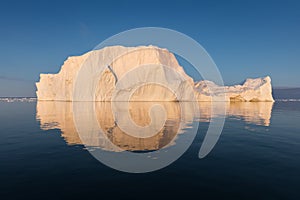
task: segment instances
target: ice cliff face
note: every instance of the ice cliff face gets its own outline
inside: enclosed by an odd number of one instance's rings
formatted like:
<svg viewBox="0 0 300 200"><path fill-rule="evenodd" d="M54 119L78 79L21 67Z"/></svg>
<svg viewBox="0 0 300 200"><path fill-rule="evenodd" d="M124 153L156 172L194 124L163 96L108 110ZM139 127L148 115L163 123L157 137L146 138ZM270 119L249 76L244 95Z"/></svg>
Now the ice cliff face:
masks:
<svg viewBox="0 0 300 200"><path fill-rule="evenodd" d="M217 96L226 96L221 100L228 101L274 101L272 95L271 79L269 77L254 79L247 79L243 85L229 86L218 86L209 81L202 81L194 83L193 79L186 74L183 69L178 63L174 55L166 49L163 49L152 46L129 47L113 46L89 52L81 56L76 56L70 57L65 61L58 74L40 74L40 81L36 83L38 100L59 101L110 101L115 100L122 101L126 101L129 95L131 101L173 101L180 100L187 101L191 100L206 101L210 101ZM82 72L88 75L86 82L82 77ZM135 83L139 83L137 88Z"/></svg>

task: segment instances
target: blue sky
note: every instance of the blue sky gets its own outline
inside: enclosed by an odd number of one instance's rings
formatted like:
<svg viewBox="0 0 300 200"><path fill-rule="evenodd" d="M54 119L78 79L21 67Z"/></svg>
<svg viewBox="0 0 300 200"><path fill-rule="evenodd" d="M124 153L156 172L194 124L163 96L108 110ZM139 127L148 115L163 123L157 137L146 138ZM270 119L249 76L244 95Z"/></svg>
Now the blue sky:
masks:
<svg viewBox="0 0 300 200"><path fill-rule="evenodd" d="M139 27L163 27L173 29L186 34L200 43L209 53L219 68L224 80L225 84L232 84L239 83L248 77L259 77L267 75L271 76L275 87L285 86L292 87L300 87L300 1L182 1L98 1L1 1L0 6L0 96L35 96L34 82L38 81L40 73L57 73L65 59L71 55L79 55L92 49L102 41L113 35L126 30Z"/></svg>

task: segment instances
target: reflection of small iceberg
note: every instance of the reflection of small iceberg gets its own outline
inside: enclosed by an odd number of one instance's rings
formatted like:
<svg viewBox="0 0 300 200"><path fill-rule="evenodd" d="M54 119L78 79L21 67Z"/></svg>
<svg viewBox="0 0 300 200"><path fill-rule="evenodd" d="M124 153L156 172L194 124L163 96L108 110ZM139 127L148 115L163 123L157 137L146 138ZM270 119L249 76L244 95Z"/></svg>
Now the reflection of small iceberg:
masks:
<svg viewBox="0 0 300 200"><path fill-rule="evenodd" d="M145 127L151 123L159 123L160 117L155 113L151 116L150 108L155 104L159 104L164 110L166 114L166 120L162 128L155 135L145 138L138 138L123 131L123 130L113 116L117 114L119 118L126 114L122 109L122 102L118 103L117 110L112 111L112 107L111 102L68 102L46 101L37 101L37 118L40 122L40 125L43 130L56 129L60 129L64 138L69 145L80 144L87 146L99 147L104 150L115 151L146 151L157 150L167 146L176 144L177 135L183 132L193 121L198 120L201 122L207 122L215 118L222 117L222 104L220 104L220 113L218 113L218 103L215 104L213 110L210 102L199 102L200 119L195 119L195 115L193 103L187 102L180 103L176 102L130 102L128 113L137 126ZM273 103L271 102L237 102L226 104L227 112L227 116L236 117L243 120L248 123L259 125L269 126ZM95 112L94 117L91 117L91 112ZM74 114L76 112L81 114L79 116ZM101 131L96 130L99 127Z"/></svg>
<svg viewBox="0 0 300 200"><path fill-rule="evenodd" d="M270 124L271 115L274 102L227 102L226 105L226 115L230 117L234 117L239 118L245 121L245 122L257 125L269 126ZM199 107L200 111L200 121L204 122L208 122L209 121L213 118L219 117L223 113L218 113L218 103L215 103L214 107L215 105L214 113L212 113L212 106L210 102L198 102Z"/></svg>
<svg viewBox="0 0 300 200"><path fill-rule="evenodd" d="M258 125L269 126L270 124L271 115L274 102L258 102L254 103L248 102L243 103L239 102L232 102L231 104L230 102L230 107L229 111L227 115L239 117L239 118L243 118L245 122L254 124Z"/></svg>

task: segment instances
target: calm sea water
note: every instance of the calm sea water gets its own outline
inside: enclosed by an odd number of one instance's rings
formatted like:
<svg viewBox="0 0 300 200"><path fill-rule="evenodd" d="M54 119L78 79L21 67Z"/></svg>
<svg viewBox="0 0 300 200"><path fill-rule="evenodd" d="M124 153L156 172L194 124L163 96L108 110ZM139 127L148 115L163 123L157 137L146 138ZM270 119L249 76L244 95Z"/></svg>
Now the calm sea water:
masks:
<svg viewBox="0 0 300 200"><path fill-rule="evenodd" d="M300 102L277 102L273 104L243 103L231 105L227 111L226 122L222 133L217 143L211 152L203 160L198 157L199 150L204 138L211 116L206 106L202 107L199 127L197 135L191 146L180 158L170 165L160 170L154 172L139 174L124 173L107 167L92 156L82 143L76 132L72 118L72 109L68 103L57 104L53 103L38 104L34 100L30 102L0 102L0 191L1 199L30 198L48 199L55 198L91 198L96 199L149 198L153 199L174 197L208 199L218 198L243 199L300 199ZM156 144L157 137L147 143L134 142L131 138L122 138L116 130L113 134L115 144L128 151L153 150L166 143L171 135L159 137L160 144ZM103 107L99 105L99 124L110 121L106 112L102 117ZM96 143L104 149L108 147L104 144ZM183 134L189 134L189 128ZM171 134L173 129L167 129ZM92 137L88 142L93 143Z"/></svg>

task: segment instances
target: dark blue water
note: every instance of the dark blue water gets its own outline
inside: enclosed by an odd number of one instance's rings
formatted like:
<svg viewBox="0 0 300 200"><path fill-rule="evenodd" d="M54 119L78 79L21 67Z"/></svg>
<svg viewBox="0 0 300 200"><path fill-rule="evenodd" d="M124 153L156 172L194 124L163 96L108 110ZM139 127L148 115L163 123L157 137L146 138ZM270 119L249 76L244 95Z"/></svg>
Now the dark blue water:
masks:
<svg viewBox="0 0 300 200"><path fill-rule="evenodd" d="M220 199L228 198L233 199L300 199L300 102L278 102L272 105L270 115L264 111L251 113L251 110L240 105L231 110L227 117L221 137L212 151L203 159L198 158L199 149L203 141L208 124L204 119L200 124L198 133L192 145L182 157L167 167L154 172L142 174L133 174L117 171L102 164L91 155L84 147L65 136L55 120L49 126L55 129L41 130L41 124L44 119L37 119L36 111L37 107L36 102L16 102L10 103L0 102L0 195L1 199L42 199L65 198L121 199L125 198L138 199L146 198L157 199L175 197L179 198ZM49 119L54 116L48 115Z"/></svg>
<svg viewBox="0 0 300 200"><path fill-rule="evenodd" d="M299 101L300 97L300 88L277 88L273 89L273 95L275 99L298 99Z"/></svg>

